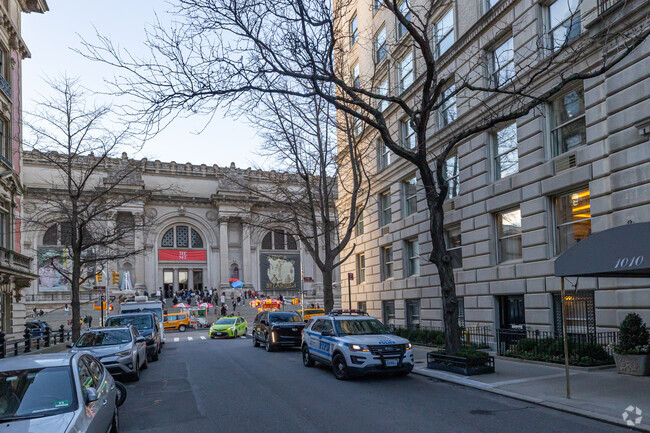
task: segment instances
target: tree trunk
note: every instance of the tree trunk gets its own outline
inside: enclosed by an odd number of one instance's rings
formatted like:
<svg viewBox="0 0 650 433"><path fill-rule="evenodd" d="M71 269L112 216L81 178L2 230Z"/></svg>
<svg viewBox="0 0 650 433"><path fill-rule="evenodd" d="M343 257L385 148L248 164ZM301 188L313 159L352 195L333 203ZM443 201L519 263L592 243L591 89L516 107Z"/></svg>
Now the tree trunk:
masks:
<svg viewBox="0 0 650 433"><path fill-rule="evenodd" d="M333 280L333 271L330 266L326 271L322 271L323 279L323 286L324 306L325 312L328 313L332 310L334 306L333 287L332 288Z"/></svg>
<svg viewBox="0 0 650 433"><path fill-rule="evenodd" d="M74 253L73 259L72 276L71 286L72 298L71 306L72 308L72 341L75 342L80 336L81 328L80 317L80 285L81 263L80 254Z"/></svg>

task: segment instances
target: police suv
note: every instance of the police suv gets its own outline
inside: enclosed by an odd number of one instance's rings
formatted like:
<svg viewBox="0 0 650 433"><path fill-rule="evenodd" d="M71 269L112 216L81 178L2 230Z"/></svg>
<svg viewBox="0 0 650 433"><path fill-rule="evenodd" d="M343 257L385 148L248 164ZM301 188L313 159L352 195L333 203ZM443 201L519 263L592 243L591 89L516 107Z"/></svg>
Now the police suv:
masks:
<svg viewBox="0 0 650 433"><path fill-rule="evenodd" d="M335 377L340 380L346 379L353 375L358 375L373 372L395 373L401 375L408 375L414 367L414 360L412 346L407 339L391 335L388 329L378 320L359 310L344 311L338 310L326 315L312 317L303 332L302 343L302 352L303 362L306 367L312 367L317 362L331 366Z"/></svg>

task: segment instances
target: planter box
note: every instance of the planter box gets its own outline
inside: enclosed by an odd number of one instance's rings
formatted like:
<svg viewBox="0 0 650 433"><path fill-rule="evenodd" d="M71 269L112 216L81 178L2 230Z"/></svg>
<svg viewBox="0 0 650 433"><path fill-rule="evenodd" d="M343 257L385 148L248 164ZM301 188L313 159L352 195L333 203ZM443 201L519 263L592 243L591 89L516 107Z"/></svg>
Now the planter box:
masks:
<svg viewBox="0 0 650 433"><path fill-rule="evenodd" d="M618 373L639 376L646 376L650 375L650 354L632 355L623 355L614 353L614 357Z"/></svg>
<svg viewBox="0 0 650 433"><path fill-rule="evenodd" d="M451 356L433 352L429 352L427 355L427 368L445 371L468 376L491 373L495 373L494 361L494 357L490 356L480 360L472 359L460 356Z"/></svg>

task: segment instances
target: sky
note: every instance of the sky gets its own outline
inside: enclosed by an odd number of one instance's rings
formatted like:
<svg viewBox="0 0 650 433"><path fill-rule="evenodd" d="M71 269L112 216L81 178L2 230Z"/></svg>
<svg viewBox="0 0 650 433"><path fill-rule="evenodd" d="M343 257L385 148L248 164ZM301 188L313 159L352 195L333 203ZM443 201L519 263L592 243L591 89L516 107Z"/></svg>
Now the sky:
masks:
<svg viewBox="0 0 650 433"><path fill-rule="evenodd" d="M49 94L49 87L44 79L48 77L55 78L64 75L79 77L83 86L103 93L107 88L104 79L110 79L115 71L109 66L88 60L71 49L81 49L80 38L95 42L95 28L103 35L109 36L115 44L128 49L135 54L145 54L144 39L144 28L155 20L155 13L163 23L172 21L173 17L165 12L171 7L163 0L47 0L50 10L44 14L22 14L22 35L31 53L31 58L23 60L23 110L28 111L42 96ZM233 162L239 167L248 167L263 163L255 157L261 140L254 129L242 119L227 118L217 114L203 131L207 118L198 116L175 120L168 128L146 143L142 151L134 157L146 157L150 160L172 161L176 162L225 166Z"/></svg>

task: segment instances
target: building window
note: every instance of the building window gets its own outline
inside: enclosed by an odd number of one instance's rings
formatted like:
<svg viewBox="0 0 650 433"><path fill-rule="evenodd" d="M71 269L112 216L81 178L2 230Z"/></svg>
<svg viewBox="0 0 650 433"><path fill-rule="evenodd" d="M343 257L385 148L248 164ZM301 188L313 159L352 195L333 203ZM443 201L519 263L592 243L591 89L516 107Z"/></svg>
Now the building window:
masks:
<svg viewBox="0 0 650 433"><path fill-rule="evenodd" d="M465 321L465 313L464 298L460 297L458 299L457 297L458 315L458 324L461 329L465 329L466 324Z"/></svg>
<svg viewBox="0 0 650 433"><path fill-rule="evenodd" d="M416 146L416 139L415 132L412 127L409 118L404 119L400 121L400 134L402 145L405 148L410 149L414 149Z"/></svg>
<svg viewBox="0 0 650 433"><path fill-rule="evenodd" d="M353 134L355 138L360 138L362 134L363 130L363 123L360 119L356 118L354 121L353 130Z"/></svg>
<svg viewBox="0 0 650 433"><path fill-rule="evenodd" d="M391 202L390 191L387 191L379 195L380 221L380 226L384 226L392 222L392 215Z"/></svg>
<svg viewBox="0 0 650 433"><path fill-rule="evenodd" d="M393 250L392 246L386 246L381 248L381 268L382 270L381 275L382 281L388 279L393 278Z"/></svg>
<svg viewBox="0 0 650 433"><path fill-rule="evenodd" d="M554 150L556 155L562 154L586 143L586 130L584 100L584 93L583 89L574 89L562 95L553 102L552 107L552 118L553 122L552 135L554 146Z"/></svg>
<svg viewBox="0 0 650 433"><path fill-rule="evenodd" d="M417 193L416 178L414 177L403 182L404 215L404 216L408 216L416 213L417 209Z"/></svg>
<svg viewBox="0 0 650 433"><path fill-rule="evenodd" d="M555 198L555 222L556 254L560 254L567 249L590 235L591 231L590 191L587 189L582 190L559 196Z"/></svg>
<svg viewBox="0 0 650 433"><path fill-rule="evenodd" d="M366 312L367 310L367 305L366 301L358 301L357 304L357 309L361 311Z"/></svg>
<svg viewBox="0 0 650 433"><path fill-rule="evenodd" d="M386 77L381 83L377 89L377 93L381 96L387 97L388 95L388 77ZM387 101L383 99L379 99L378 106L379 111L384 111L388 106L388 101Z"/></svg>
<svg viewBox="0 0 650 433"><path fill-rule="evenodd" d="M359 88L360 86L360 79L359 64L357 61L353 66L351 72L352 79L353 81L353 86Z"/></svg>
<svg viewBox="0 0 650 433"><path fill-rule="evenodd" d="M406 276L409 277L421 274L420 273L419 243L417 239L412 239L405 242L406 246L405 250L406 254Z"/></svg>
<svg viewBox="0 0 650 433"><path fill-rule="evenodd" d="M384 144L382 140L377 140L377 147L379 155L378 156L378 166L379 170L386 168L390 164L391 160L391 154L390 150L387 145Z"/></svg>
<svg viewBox="0 0 650 433"><path fill-rule="evenodd" d="M401 60L398 65L398 79L400 92L404 92L413 82L414 76L414 72L413 51L409 51Z"/></svg>
<svg viewBox="0 0 650 433"><path fill-rule="evenodd" d="M461 228L460 224L459 224L448 227L445 231L445 237L447 252L451 258L451 263L453 268L462 268L462 245Z"/></svg>
<svg viewBox="0 0 650 433"><path fill-rule="evenodd" d="M596 330L595 313L594 290L584 291L580 290L571 292L565 295L564 303L567 314L566 320L567 332L567 336L590 336L595 338ZM561 293L553 293L553 302L554 322L556 333L561 336L562 334L562 319L563 313Z"/></svg>
<svg viewBox="0 0 650 433"><path fill-rule="evenodd" d="M383 3L383 0L373 0L374 10L377 11Z"/></svg>
<svg viewBox="0 0 650 433"><path fill-rule="evenodd" d="M495 87L500 87L509 82L514 77L515 73L513 39L512 37L496 47L492 53L492 81Z"/></svg>
<svg viewBox="0 0 650 433"><path fill-rule="evenodd" d="M349 27L350 37L350 47L354 46L357 41L358 37L358 22L356 13L355 13L350 21Z"/></svg>
<svg viewBox="0 0 650 433"><path fill-rule="evenodd" d="M448 158L445 162L445 177L448 183L448 193L447 198L451 199L459 194L459 164L457 155L453 155Z"/></svg>
<svg viewBox="0 0 650 433"><path fill-rule="evenodd" d="M358 283L364 283L366 278L365 254L357 254L357 261L356 265L357 269Z"/></svg>
<svg viewBox="0 0 650 433"><path fill-rule="evenodd" d="M577 38L581 32L581 20L579 4L582 0L557 0L549 5L547 9L547 18L550 31L548 32L550 45L551 50L555 51Z"/></svg>
<svg viewBox="0 0 650 433"><path fill-rule="evenodd" d="M500 1L501 0L484 0L484 13L486 13Z"/></svg>
<svg viewBox="0 0 650 433"><path fill-rule="evenodd" d="M12 162L11 143L9 131L9 123L4 119L0 118L0 157L11 166L13 165Z"/></svg>
<svg viewBox="0 0 650 433"><path fill-rule="evenodd" d="M410 5L408 0L402 0L398 5L398 10L406 19L409 23L411 20L411 16ZM397 30L397 40L401 39L407 32L406 27L402 23L398 21Z"/></svg>
<svg viewBox="0 0 650 433"><path fill-rule="evenodd" d="M513 260L517 260L522 258L522 248L521 235L522 231L521 220L521 210L518 208L508 210L497 214L498 236L498 262L505 262Z"/></svg>
<svg viewBox="0 0 650 433"><path fill-rule="evenodd" d="M201 236L198 231L193 228L183 225L172 227L165 231L161 239L161 247L166 248L184 248L201 249L205 247Z"/></svg>
<svg viewBox="0 0 650 433"><path fill-rule="evenodd" d="M395 301L382 301L382 315L383 321L385 325L395 325Z"/></svg>
<svg viewBox="0 0 650 433"><path fill-rule="evenodd" d="M4 248L11 249L11 234L12 232L11 227L10 208L7 202L0 202L0 246Z"/></svg>
<svg viewBox="0 0 650 433"><path fill-rule="evenodd" d="M517 129L516 124L512 124L496 132L494 143L494 156L495 178L497 180L507 177L518 172L518 166Z"/></svg>
<svg viewBox="0 0 650 433"><path fill-rule="evenodd" d="M375 59L377 63L384 59L386 55L386 28L383 24L381 28L375 37Z"/></svg>
<svg viewBox="0 0 650 433"><path fill-rule="evenodd" d="M406 323L408 329L420 329L420 299L409 299L405 301L406 313Z"/></svg>
<svg viewBox="0 0 650 433"><path fill-rule="evenodd" d="M454 43L454 20L453 7L435 24L435 43L436 55L440 56L446 52Z"/></svg>
<svg viewBox="0 0 650 433"><path fill-rule="evenodd" d="M297 250L298 248L297 243L294 237L287 233L282 230L276 230L272 232L268 232L262 240L262 250Z"/></svg>
<svg viewBox="0 0 650 433"><path fill-rule="evenodd" d="M444 91L442 95L443 101L440 107L440 126L443 127L447 125L456 120L457 116L455 86L453 83L451 86Z"/></svg>
<svg viewBox="0 0 650 433"><path fill-rule="evenodd" d="M357 223L355 229L356 236L359 236L364 234L365 233L364 220L364 208L360 206L357 210L358 216Z"/></svg>

